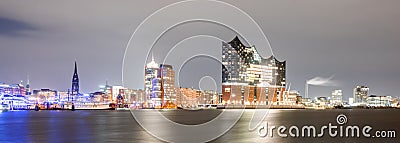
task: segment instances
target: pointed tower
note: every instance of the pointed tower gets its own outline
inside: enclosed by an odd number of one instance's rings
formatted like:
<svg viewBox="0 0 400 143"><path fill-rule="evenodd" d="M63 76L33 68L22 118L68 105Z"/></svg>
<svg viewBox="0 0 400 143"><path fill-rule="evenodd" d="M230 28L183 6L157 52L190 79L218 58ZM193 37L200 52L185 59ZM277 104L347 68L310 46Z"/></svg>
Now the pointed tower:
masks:
<svg viewBox="0 0 400 143"><path fill-rule="evenodd" d="M72 100L74 100L74 97L79 94L79 79L77 71L77 64L75 60L75 67L73 76L72 81L72 85L71 92Z"/></svg>
<svg viewBox="0 0 400 143"><path fill-rule="evenodd" d="M27 75L27 81L25 89L26 87L26 95L31 95L30 84L29 75Z"/></svg>

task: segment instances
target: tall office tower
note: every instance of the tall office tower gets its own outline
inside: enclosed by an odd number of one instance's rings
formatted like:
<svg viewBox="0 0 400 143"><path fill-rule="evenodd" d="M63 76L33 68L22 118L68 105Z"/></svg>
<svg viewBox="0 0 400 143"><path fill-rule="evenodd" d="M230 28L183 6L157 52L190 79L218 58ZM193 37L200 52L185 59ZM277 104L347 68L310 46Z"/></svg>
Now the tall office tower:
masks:
<svg viewBox="0 0 400 143"><path fill-rule="evenodd" d="M76 96L77 95L79 94L79 79L77 69L77 64L75 60L75 66L73 75L72 80L71 96L73 101Z"/></svg>
<svg viewBox="0 0 400 143"><path fill-rule="evenodd" d="M157 78L159 70L159 65L154 61L154 57L152 55L152 61L146 65L145 69L145 73L144 82L145 83L144 88L146 96L146 98L145 100L147 101L151 99L152 89L153 83L153 79Z"/></svg>
<svg viewBox="0 0 400 143"><path fill-rule="evenodd" d="M171 65L161 64L160 67L159 78L162 79L163 84L162 82L164 93L164 99L168 101L174 102L174 103L176 102L175 85L175 71L174 71L172 66Z"/></svg>
<svg viewBox="0 0 400 143"><path fill-rule="evenodd" d="M222 42L222 90L223 94L222 101L229 101L235 104L250 104L254 102L266 102L261 100L266 100L265 94L268 87L281 88L285 88L286 63L285 61L281 62L277 60L274 56L265 59L260 56L254 46L249 47L244 45L237 36L233 40L227 43Z"/></svg>
<svg viewBox="0 0 400 143"><path fill-rule="evenodd" d="M176 103L175 81L175 73L171 65L161 64L160 64L158 73L157 78L152 79L152 92L151 96L152 102L156 106L166 105L164 104L168 101L169 101L173 103Z"/></svg>
<svg viewBox="0 0 400 143"><path fill-rule="evenodd" d="M334 90L332 91L331 104L334 105L341 105L343 100L342 95L342 90Z"/></svg>
<svg viewBox="0 0 400 143"><path fill-rule="evenodd" d="M27 82L25 87L26 89L26 95L31 95L30 83L29 76L28 74L27 78Z"/></svg>
<svg viewBox="0 0 400 143"><path fill-rule="evenodd" d="M366 103L368 95L369 89L367 86L363 86L357 85L354 89L353 95L354 99L354 103Z"/></svg>

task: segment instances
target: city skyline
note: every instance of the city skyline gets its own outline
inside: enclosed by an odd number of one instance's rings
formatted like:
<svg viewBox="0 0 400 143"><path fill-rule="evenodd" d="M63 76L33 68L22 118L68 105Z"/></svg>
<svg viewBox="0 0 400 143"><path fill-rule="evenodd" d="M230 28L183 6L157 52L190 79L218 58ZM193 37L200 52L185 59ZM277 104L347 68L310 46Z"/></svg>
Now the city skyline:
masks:
<svg viewBox="0 0 400 143"><path fill-rule="evenodd" d="M226 1L244 10L258 22L272 43L272 48L276 56L287 61L287 82L292 84L293 89L299 90L303 95L305 81L315 77L328 77L335 74L334 79L340 86L330 87L310 86L310 97L319 96L329 96L332 89L342 89L345 98L352 97L353 88L357 85L365 85L369 87L371 94L398 96L396 91L399 67L396 61L400 60L397 55L400 43L397 38L400 32L398 13L395 9L396 2L381 3L373 1L364 2L361 6L357 6L359 0L346 5L339 2L313 2L312 6L307 6L307 2L299 3L284 1L280 7L277 3L269 1L265 2L259 1L252 3ZM3 1L1 6L0 21L0 46L2 50L0 57L3 69L0 73L0 82L10 83L18 83L29 75L32 89L47 88L61 90L67 90L71 85L71 75L73 71L73 62L76 58L80 66L80 87L83 92L97 91L99 84L104 84L106 80L115 85L121 84L121 62L126 43L131 33L144 18L159 8L174 1L152 2L130 3L125 6L114 4L100 3L100 7L94 13L87 13L81 12L91 7L78 6L76 12L68 9L74 6L67 2L63 5L56 5L52 11L41 11L39 6L25 6L21 3ZM143 65L138 65L138 75L142 76ZM232 34L226 34L224 40L228 41L232 38ZM142 82L138 82L133 88L143 88ZM260 53L264 58L269 57L264 53ZM292 7L292 4L298 4L298 8ZM32 17L41 17L41 21ZM160 62L160 58L156 58L156 62ZM142 4L146 9L139 8ZM318 9L323 13L317 14ZM337 11L340 7L344 11ZM163 57L155 53L156 57ZM145 59L138 59L144 63ZM370 13L365 16L361 13ZM368 7L373 7L372 12ZM123 15L116 18L115 15ZM282 12L279 8L286 11Z"/></svg>

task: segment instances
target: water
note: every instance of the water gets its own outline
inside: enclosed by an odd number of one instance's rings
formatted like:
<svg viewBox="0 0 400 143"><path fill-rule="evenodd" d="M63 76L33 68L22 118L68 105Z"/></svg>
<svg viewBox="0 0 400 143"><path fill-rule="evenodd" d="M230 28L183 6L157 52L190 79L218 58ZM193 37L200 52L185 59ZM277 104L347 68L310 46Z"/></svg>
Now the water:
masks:
<svg viewBox="0 0 400 143"><path fill-rule="evenodd" d="M33 111L22 111L4 112L0 113L0 142L71 142L75 143L84 142L153 142L163 142L145 131L133 118L130 111L85 111L41 111L37 112ZM393 109L377 110L366 110L362 109L344 110L270 110L270 112L265 120L269 127L282 125L287 127L295 125L300 127L306 125L313 125L317 127L317 133L319 133L320 127L329 123L337 124L336 118L338 114L343 114L347 116L348 121L345 125L357 125L361 127L368 125L374 128L371 134L376 130L391 130L396 131L396 137L400 131L400 110ZM210 142L400 142L399 137L393 138L366 138L361 135L361 137L330 137L327 132L323 137L300 137L296 138L290 137L285 138L279 137L275 131L273 136L259 137L257 132L248 130L249 121L251 120L253 110L246 110L242 117L232 129L222 136ZM194 111L190 112L174 111L163 111L163 114L169 119L180 123L189 125L207 122L220 114L222 110L208 110L204 111ZM174 129L164 129L160 124L160 130L167 130L174 133ZM157 122L154 122L154 126L158 126ZM140 112L146 112L145 110Z"/></svg>

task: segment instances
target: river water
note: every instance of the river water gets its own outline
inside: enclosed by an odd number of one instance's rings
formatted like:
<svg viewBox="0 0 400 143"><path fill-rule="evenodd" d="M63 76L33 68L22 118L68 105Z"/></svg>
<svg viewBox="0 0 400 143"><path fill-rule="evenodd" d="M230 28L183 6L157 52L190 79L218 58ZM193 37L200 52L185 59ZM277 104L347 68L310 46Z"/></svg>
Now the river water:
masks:
<svg viewBox="0 0 400 143"><path fill-rule="evenodd" d="M226 133L210 142L400 142L398 133L400 132L400 109L377 109L373 110L363 109L312 110L288 110L274 109L269 111L262 125L268 130L274 126L272 137L269 131L266 136L259 136L258 130L249 131L249 122L252 117L253 110L245 110L238 122ZM140 126L133 117L130 111L114 111L102 110L96 111L82 110L76 111L12 111L0 113L0 142L22 142L26 143L33 142L43 143L47 142L56 143L66 142L70 143L107 142L147 142L164 142L153 136ZM176 110L168 110L161 113L168 119L186 125L194 125L208 122L218 116L223 110L184 111ZM329 135L329 131L325 129L322 137L302 137L301 127L308 126L315 126L317 135L319 134L322 126L326 126L330 123L340 128L336 117L341 114L345 115L347 119L346 123L342 125L344 129L348 126L359 126L360 130L360 137L348 137L337 135L333 137ZM141 116L149 118L152 124L162 130L174 133L178 129L170 128L166 128L157 121L158 117L145 113L151 110L141 110ZM291 126L295 126L300 128L299 137L291 137L288 131ZM277 131L278 126L283 126L287 128L285 133L289 137L280 137ZM396 137L377 138L376 135L377 130L380 134L383 131L386 136L394 132ZM370 126L372 129L368 132L371 136L366 138L361 131L364 126ZM200 137L203 135L199 134L193 137L194 142L196 137ZM170 137L173 138L179 136L179 134L175 134ZM261 134L267 130L261 130Z"/></svg>

